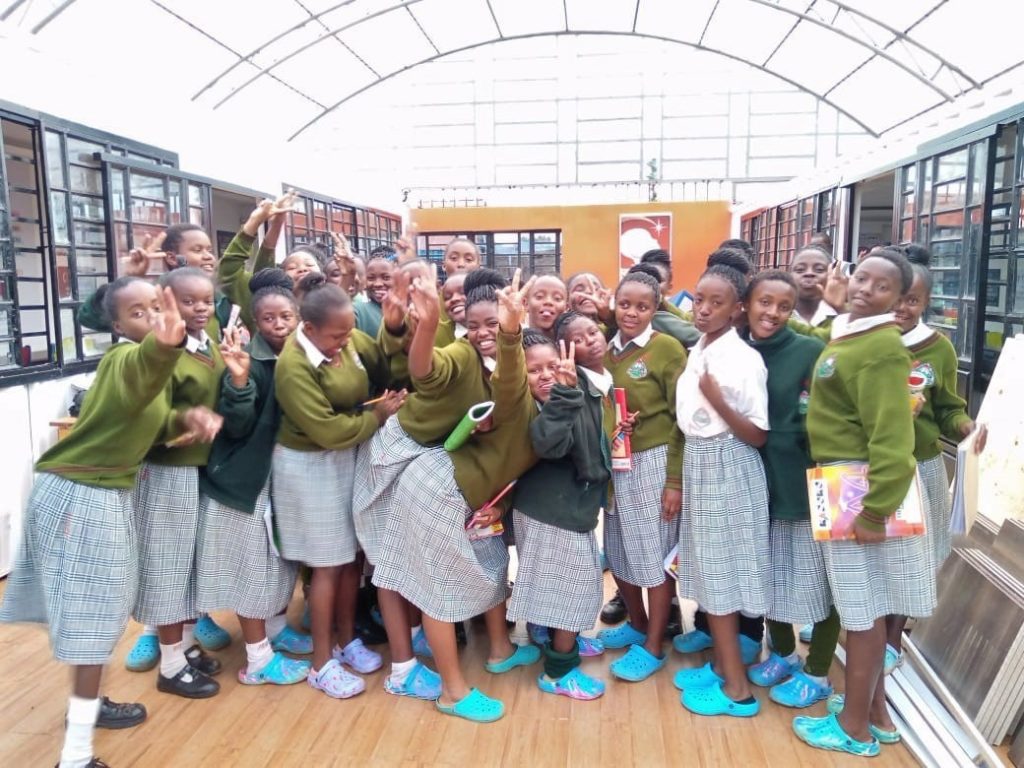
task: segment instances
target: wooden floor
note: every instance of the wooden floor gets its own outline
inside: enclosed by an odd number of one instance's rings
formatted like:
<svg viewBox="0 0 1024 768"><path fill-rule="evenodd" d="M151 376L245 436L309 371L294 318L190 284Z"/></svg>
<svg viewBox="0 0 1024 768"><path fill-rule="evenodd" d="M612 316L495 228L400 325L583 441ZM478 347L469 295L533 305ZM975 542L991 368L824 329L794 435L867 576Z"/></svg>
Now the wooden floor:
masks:
<svg viewBox="0 0 1024 768"><path fill-rule="evenodd" d="M606 696L596 702L580 702L540 693L535 683L536 667L494 677L483 670L486 643L482 628L474 628L464 657L469 683L504 701L507 715L494 725L476 725L438 714L429 703L387 695L383 690L384 671L367 677L367 692L349 701L333 701L305 685L248 687L237 684L237 672L245 657L237 624L228 613L214 616L235 638L231 646L218 654L224 665L219 696L204 701L189 701L155 691L155 671L142 674L127 672L121 663L140 627L131 624L104 683L104 693L117 701L142 701L149 710L149 720L139 727L123 731L97 731L96 753L114 768L172 766L246 767L395 766L632 766L777 766L784 768L864 765L864 759L835 755L808 748L797 740L790 727L793 713L770 702L761 690L762 713L750 720L696 717L685 711L671 682L676 669L704 662L672 653L668 668L646 682L633 685L613 680L606 667L621 651L582 661L587 672L608 680ZM50 659L45 632L38 627L2 625L0 637L0 766L15 768L55 765L61 744L68 683L66 670ZM882 756L870 762L874 768L917 765L903 746L883 747ZM297 598L289 611L296 622L302 605ZM834 682L842 681L841 670L834 670ZM823 703L808 712L822 715Z"/></svg>

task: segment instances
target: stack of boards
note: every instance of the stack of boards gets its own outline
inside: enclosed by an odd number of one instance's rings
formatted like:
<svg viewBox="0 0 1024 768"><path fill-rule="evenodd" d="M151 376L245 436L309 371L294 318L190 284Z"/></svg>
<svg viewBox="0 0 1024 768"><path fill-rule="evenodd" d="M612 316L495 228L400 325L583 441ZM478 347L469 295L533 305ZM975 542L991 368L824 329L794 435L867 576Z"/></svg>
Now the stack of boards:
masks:
<svg viewBox="0 0 1024 768"><path fill-rule="evenodd" d="M913 645L989 744L1001 744L1007 736L1024 732L1021 723L1024 712L1024 522L1007 518L994 534L997 527L981 514L964 546L956 546L940 572L938 583L938 606L930 618L917 622L912 633ZM1017 754L1014 765L1024 765L1024 754Z"/></svg>

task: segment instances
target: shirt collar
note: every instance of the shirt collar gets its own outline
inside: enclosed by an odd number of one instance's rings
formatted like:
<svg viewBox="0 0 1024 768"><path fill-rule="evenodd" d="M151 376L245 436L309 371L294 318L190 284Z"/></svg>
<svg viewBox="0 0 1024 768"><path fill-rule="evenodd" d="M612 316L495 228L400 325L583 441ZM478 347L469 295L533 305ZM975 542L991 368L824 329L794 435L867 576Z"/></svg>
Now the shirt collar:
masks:
<svg viewBox="0 0 1024 768"><path fill-rule="evenodd" d="M468 333L468 329L461 324L455 323L454 326L454 338L459 339L464 338Z"/></svg>
<svg viewBox="0 0 1024 768"><path fill-rule="evenodd" d="M190 334L186 335L186 340L185 347L187 351L192 354L199 352L205 352L209 345L210 339L205 330L202 330L198 339Z"/></svg>
<svg viewBox="0 0 1024 768"><path fill-rule="evenodd" d="M850 320L850 314L837 315L831 327L831 339L835 340L858 333L870 330L881 325L894 322L895 318L892 312L854 320Z"/></svg>
<svg viewBox="0 0 1024 768"><path fill-rule="evenodd" d="M935 332L931 327L920 321L914 328L907 332L902 334L902 340L905 347L913 347L928 339Z"/></svg>
<svg viewBox="0 0 1024 768"><path fill-rule="evenodd" d="M653 327L649 324L646 329L628 342L623 343L621 336L621 332L617 332L612 340L612 344L617 352L623 351L627 345L631 343L635 345L639 348L644 348L653 336Z"/></svg>
<svg viewBox="0 0 1024 768"><path fill-rule="evenodd" d="M317 368L325 362L329 362L330 359L325 356L306 336L303 332L300 324L295 333L296 341L303 350L313 368Z"/></svg>
<svg viewBox="0 0 1024 768"><path fill-rule="evenodd" d="M838 312L830 305L825 300L820 301L814 315L806 322L813 327L817 327L821 325L829 318L838 315Z"/></svg>
<svg viewBox="0 0 1024 768"><path fill-rule="evenodd" d="M608 395L613 385L613 376L606 370L598 372L585 368L580 368L594 387L600 391L602 395Z"/></svg>
<svg viewBox="0 0 1024 768"><path fill-rule="evenodd" d="M487 357L481 357L483 366L492 374L496 369L497 363L495 358Z"/></svg>

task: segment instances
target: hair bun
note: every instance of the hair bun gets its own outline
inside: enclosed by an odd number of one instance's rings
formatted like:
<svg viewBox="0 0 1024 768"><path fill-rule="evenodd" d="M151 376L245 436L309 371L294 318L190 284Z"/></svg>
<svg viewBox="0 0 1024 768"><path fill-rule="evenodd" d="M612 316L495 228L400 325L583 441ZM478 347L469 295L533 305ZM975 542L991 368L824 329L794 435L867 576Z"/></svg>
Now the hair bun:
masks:
<svg viewBox="0 0 1024 768"><path fill-rule="evenodd" d="M907 260L912 264L926 267L930 267L931 255L929 249L924 246L917 243L910 243L902 249Z"/></svg>
<svg viewBox="0 0 1024 768"><path fill-rule="evenodd" d="M320 289L330 284L324 274L319 272L310 272L300 279L296 287L300 293L307 294L315 290Z"/></svg>
<svg viewBox="0 0 1024 768"><path fill-rule="evenodd" d="M503 275L496 270L484 267L480 267L468 273L464 283L463 291L467 294L474 289L486 286L492 287L496 289L505 288L508 284Z"/></svg>
<svg viewBox="0 0 1024 768"><path fill-rule="evenodd" d="M737 248L727 247L719 247L709 255L706 264L708 268L715 266L723 266L731 268L739 272L744 276L750 275L753 270L751 262L743 251Z"/></svg>
<svg viewBox="0 0 1024 768"><path fill-rule="evenodd" d="M294 281L282 269L275 267L265 268L260 270L252 276L248 284L251 295L264 288L279 288L291 291L294 286Z"/></svg>
<svg viewBox="0 0 1024 768"><path fill-rule="evenodd" d="M643 262L633 265L628 271L628 273L640 273L648 275L660 283L662 279L662 273L654 266L654 262Z"/></svg>

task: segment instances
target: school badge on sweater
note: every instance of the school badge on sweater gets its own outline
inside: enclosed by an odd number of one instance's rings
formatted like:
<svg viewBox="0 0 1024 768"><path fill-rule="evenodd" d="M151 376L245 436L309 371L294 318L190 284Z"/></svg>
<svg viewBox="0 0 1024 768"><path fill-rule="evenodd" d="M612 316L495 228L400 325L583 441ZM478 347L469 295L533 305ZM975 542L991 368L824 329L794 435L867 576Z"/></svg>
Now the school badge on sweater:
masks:
<svg viewBox="0 0 1024 768"><path fill-rule="evenodd" d="M640 358L628 367L627 374L632 378L638 380L644 378L648 375L649 371L643 358Z"/></svg>
<svg viewBox="0 0 1024 768"><path fill-rule="evenodd" d="M836 359L834 355L830 355L818 363L815 374L818 378L830 378L835 374L836 366Z"/></svg>

